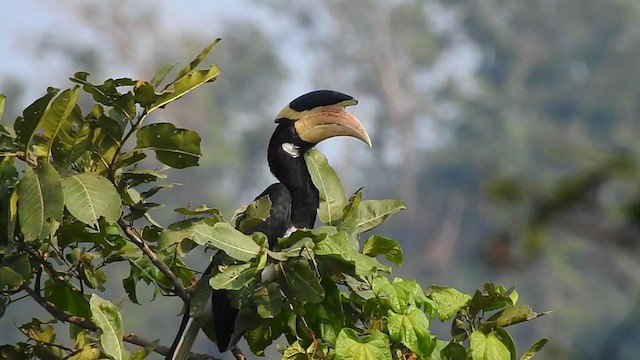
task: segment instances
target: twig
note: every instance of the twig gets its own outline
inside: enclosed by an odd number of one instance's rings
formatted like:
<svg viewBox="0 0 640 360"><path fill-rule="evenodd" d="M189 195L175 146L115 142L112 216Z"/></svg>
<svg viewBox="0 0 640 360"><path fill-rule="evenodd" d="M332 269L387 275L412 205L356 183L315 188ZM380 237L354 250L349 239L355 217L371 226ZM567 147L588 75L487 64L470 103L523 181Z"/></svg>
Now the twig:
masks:
<svg viewBox="0 0 640 360"><path fill-rule="evenodd" d="M52 303L46 300L38 293L29 287L25 287L25 290L33 299L56 319L65 322L70 323L91 331L99 331L98 327L91 321L83 317L71 315L61 310ZM164 356L168 354L170 349L166 346L158 345L154 346L152 342L131 333L123 334L123 341L135 345L143 347L153 347L153 351ZM205 354L191 353L189 357L190 360L219 360L212 356Z"/></svg>
<svg viewBox="0 0 640 360"><path fill-rule="evenodd" d="M157 256L148 246L141 237L137 230L131 226L127 225L121 218L118 222L119 225L130 240L144 252L155 266L171 281L174 287L174 291L186 304L191 300L191 295L186 291L178 277L163 263L160 260Z"/></svg>
<svg viewBox="0 0 640 360"><path fill-rule="evenodd" d="M32 337L27 329L23 329L22 331L25 336L29 339L34 341L39 344L46 346L60 348L58 349L64 350L72 353L76 351L62 345L44 341L40 340L35 337Z"/></svg>
<svg viewBox="0 0 640 360"><path fill-rule="evenodd" d="M35 251L32 247L24 243L19 243L21 251L23 250L29 254L31 258L35 260L42 265L47 272L48 272L51 279L58 281L66 281L63 275L53 268L53 267L49 262L45 260L44 256Z"/></svg>
<svg viewBox="0 0 640 360"><path fill-rule="evenodd" d="M131 128L119 143L117 148L111 161L108 165L109 172L108 173L108 178L112 180L114 179L115 171L115 165L119 157L121 151L124 145L134 132L138 130L144 119L148 114L147 109L144 109L142 113L137 116L136 119L132 119L131 124Z"/></svg>
<svg viewBox="0 0 640 360"><path fill-rule="evenodd" d="M29 159L24 151L16 151L18 152L10 153L4 153L0 154L0 156L5 157L15 157L23 161L32 166L37 166L37 161L33 160L34 159Z"/></svg>
<svg viewBox="0 0 640 360"><path fill-rule="evenodd" d="M66 313L58 308L52 303L46 300L38 293L29 287L25 287L25 291L40 305L46 310L55 318L62 321L67 322L92 331L98 331L98 327L91 321L83 317L71 315Z"/></svg>
<svg viewBox="0 0 640 360"><path fill-rule="evenodd" d="M125 333L123 336L123 341L142 347L149 348L153 348L153 351L166 357L170 349L168 347L160 345L154 345L154 343L140 337L132 333Z"/></svg>

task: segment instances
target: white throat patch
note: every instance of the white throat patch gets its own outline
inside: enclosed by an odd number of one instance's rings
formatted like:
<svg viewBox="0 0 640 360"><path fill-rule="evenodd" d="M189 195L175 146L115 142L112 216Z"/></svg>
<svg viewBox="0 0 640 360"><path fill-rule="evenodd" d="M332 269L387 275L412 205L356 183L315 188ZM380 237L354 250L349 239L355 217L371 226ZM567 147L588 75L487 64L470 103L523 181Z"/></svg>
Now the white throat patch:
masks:
<svg viewBox="0 0 640 360"><path fill-rule="evenodd" d="M293 158L296 158L300 156L300 148L291 143L283 143L282 145L282 149Z"/></svg>

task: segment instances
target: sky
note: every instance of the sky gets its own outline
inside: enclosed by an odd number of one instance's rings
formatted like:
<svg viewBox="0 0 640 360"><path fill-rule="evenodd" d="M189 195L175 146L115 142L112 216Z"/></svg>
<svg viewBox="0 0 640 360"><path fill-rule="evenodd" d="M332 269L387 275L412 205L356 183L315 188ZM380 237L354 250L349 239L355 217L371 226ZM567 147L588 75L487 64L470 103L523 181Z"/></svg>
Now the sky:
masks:
<svg viewBox="0 0 640 360"><path fill-rule="evenodd" d="M67 9L55 7L56 3L44 0L5 1L0 16L0 55L0 80L9 77L28 83L28 87L22 101L35 98L42 94L46 86L68 86L67 79L75 69L69 69L67 74L61 70L67 68L66 61L49 56L44 59L38 57L35 50L42 39L53 41L69 41L88 42L97 41L82 25L77 17L66 13ZM273 32L282 31L282 22L273 19L273 15L245 0L190 1L188 7L181 0L159 0L146 2L153 5L159 16L162 31L168 33L185 30L209 35L213 39L221 33L225 23L241 17L244 21L255 19L266 31ZM303 90L311 79L306 78L300 66L290 63L293 73L291 78L296 80L287 83L287 87L281 92L286 96L293 96ZM132 75L120 65L108 70L110 76ZM295 51L291 46L291 41L281 41L277 44L284 51ZM302 51L295 56L295 61L299 64L308 60ZM156 34L153 39L162 39L162 34ZM175 59L180 63L188 59Z"/></svg>

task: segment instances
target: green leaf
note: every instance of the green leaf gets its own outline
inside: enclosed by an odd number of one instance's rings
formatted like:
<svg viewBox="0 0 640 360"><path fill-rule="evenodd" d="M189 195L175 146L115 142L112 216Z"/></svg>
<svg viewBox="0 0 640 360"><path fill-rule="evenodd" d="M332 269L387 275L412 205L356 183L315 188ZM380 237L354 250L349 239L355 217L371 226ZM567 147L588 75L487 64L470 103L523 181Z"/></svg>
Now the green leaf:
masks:
<svg viewBox="0 0 640 360"><path fill-rule="evenodd" d="M156 100L156 101L147 108L147 112L150 113L158 108L162 107L173 101L174 101L198 87L208 82L215 80L220 73L218 67L212 64L207 70L192 70L182 76L182 72L178 75L178 79L167 85L166 89L171 88L171 90L165 90Z"/></svg>
<svg viewBox="0 0 640 360"><path fill-rule="evenodd" d="M128 221L133 221L139 219L143 217L147 217L147 213L151 210L161 208L165 206L164 204L152 202L139 202L129 206L131 212L125 216L124 215L124 219ZM158 227L162 227L160 225L154 224ZM153 223L149 218L147 219Z"/></svg>
<svg viewBox="0 0 640 360"><path fill-rule="evenodd" d="M517 291L515 289L511 291L508 296L511 300L511 304L514 305L516 305L519 299L519 295Z"/></svg>
<svg viewBox="0 0 640 360"><path fill-rule="evenodd" d="M272 204L270 199L268 195L267 196L263 196L255 200L247 206L246 210L238 217L236 222L236 226L238 230L244 233L248 230L261 223L269 217Z"/></svg>
<svg viewBox="0 0 640 360"><path fill-rule="evenodd" d="M143 348L135 348L131 356L131 360L141 360L146 359L149 355L153 353L154 351L153 349L159 345L159 341L160 340L156 339L145 347ZM77 359L79 360L83 360L85 359ZM91 359L87 359L85 360L90 360Z"/></svg>
<svg viewBox="0 0 640 360"><path fill-rule="evenodd" d="M97 226L99 217L104 217L107 222L114 223L120 218L121 212L121 199L117 191L110 181L100 175L93 173L81 173L62 178L62 184L64 192L65 205L70 213L77 219L90 226Z"/></svg>
<svg viewBox="0 0 640 360"><path fill-rule="evenodd" d="M68 123L62 128L57 137L53 140L52 145L51 152L54 162L63 168L67 168L72 162L76 161L87 152L91 144L93 130L91 124L83 120L80 108L76 106L68 118Z"/></svg>
<svg viewBox="0 0 640 360"><path fill-rule="evenodd" d="M13 238L15 228L16 216L16 210L17 194L16 189L18 182L18 172L15 166L15 158L10 157L6 157L0 160L0 249L1 249L8 245L8 241Z"/></svg>
<svg viewBox="0 0 640 360"><path fill-rule="evenodd" d="M530 360L537 353L548 343L548 339L543 338L534 343L525 354L524 353L520 359L521 360Z"/></svg>
<svg viewBox="0 0 640 360"><path fill-rule="evenodd" d="M505 327L534 319L540 316L545 315L545 313L539 314L532 310L531 306L527 305L516 305L504 309L497 313L492 316L489 320L494 322L496 326Z"/></svg>
<svg viewBox="0 0 640 360"><path fill-rule="evenodd" d="M381 302L388 305L393 311L399 314L405 314L409 305L412 307L417 307L429 301L424 294L421 287L413 280L403 280L397 277L391 284L385 276L377 276L372 279L372 289L375 295L380 298Z"/></svg>
<svg viewBox="0 0 640 360"><path fill-rule="evenodd" d="M94 161L102 166L97 170L105 169L112 162L113 158L120 147L120 142L123 135L123 125L112 117L102 115L96 120L99 125L92 124L93 132L93 137L91 140L92 154Z"/></svg>
<svg viewBox="0 0 640 360"><path fill-rule="evenodd" d="M138 103L141 107L146 108L152 104L156 100L159 95L156 93L153 85L147 82L143 81L138 81L134 89L134 99L135 103Z"/></svg>
<svg viewBox="0 0 640 360"><path fill-rule="evenodd" d="M400 299L398 292L397 294L398 289L392 286L387 277L380 275L374 275L370 282L371 284L371 290L374 295L378 298L382 304L385 304L395 312L398 313L404 313L406 306L406 299Z"/></svg>
<svg viewBox="0 0 640 360"><path fill-rule="evenodd" d="M192 239L194 235L194 225L205 220L201 218L187 218L189 219L182 220L172 224L166 229L161 232L158 239L158 246L160 249L164 249L170 246L181 242L185 239ZM208 225L214 225L212 223Z"/></svg>
<svg viewBox="0 0 640 360"><path fill-rule="evenodd" d="M0 94L0 120L1 120L4 113L6 97L4 94Z"/></svg>
<svg viewBox="0 0 640 360"><path fill-rule="evenodd" d="M332 279L327 277L322 279L321 283L326 292L323 301L319 304L313 304L309 306L314 306L316 311L312 314L310 311L307 311L309 317L313 318L313 314L317 314L317 318L316 323L319 324L319 328L322 339L334 345L341 330L345 325L345 319L344 310L342 306L342 300L340 292L336 284Z"/></svg>
<svg viewBox="0 0 640 360"><path fill-rule="evenodd" d="M387 260L401 267L403 260L403 255L401 247L395 240L378 235L373 235L365 241L363 249L363 254L374 257L380 255L384 255Z"/></svg>
<svg viewBox="0 0 640 360"><path fill-rule="evenodd" d="M47 147L47 154L51 153L55 140L72 125L68 120L71 113L75 108L79 93L79 87L75 86L62 92L54 99L48 105L40 121L39 125L43 128L43 132L42 136L46 139Z"/></svg>
<svg viewBox="0 0 640 360"><path fill-rule="evenodd" d="M252 352L259 356L264 356L264 351L266 347L273 343L274 340L278 339L283 332L287 322L283 319L288 319L288 313L285 308L282 315L274 319L263 319L254 322L245 334L245 338Z"/></svg>
<svg viewBox="0 0 640 360"><path fill-rule="evenodd" d="M324 289L321 285L319 279L306 260L296 260L286 263L283 272L292 296L297 300L302 303L310 302L315 303L321 302L324 297Z"/></svg>
<svg viewBox="0 0 640 360"><path fill-rule="evenodd" d="M215 289L238 290L246 286L254 280L257 270L251 263L245 263L241 264L228 266L221 272L213 276L209 281L210 286Z"/></svg>
<svg viewBox="0 0 640 360"><path fill-rule="evenodd" d="M48 163L42 162L34 169L28 166L24 169L24 175L18 186L18 194L19 198L18 209L18 213L21 229L26 240L34 240L39 237L44 237L48 235L51 229L48 219L53 219L60 221L62 217L64 200L60 177L54 168Z"/></svg>
<svg viewBox="0 0 640 360"><path fill-rule="evenodd" d="M166 64L164 65L158 69L150 81L150 84L156 89L165 78L168 73L178 64Z"/></svg>
<svg viewBox="0 0 640 360"><path fill-rule="evenodd" d="M311 238L305 237L298 241L287 248L282 249L282 251L278 252L267 250L268 255L273 258L279 261L285 261L289 258L293 258L298 257L302 254L305 249L311 249L315 246Z"/></svg>
<svg viewBox="0 0 640 360"><path fill-rule="evenodd" d="M197 55L195 59L191 61L188 65L181 69L174 81L167 86L175 83L183 78L197 67L211 51L220 41L222 39L218 38L209 44Z"/></svg>
<svg viewBox="0 0 640 360"><path fill-rule="evenodd" d="M339 232L335 234L327 236L324 240L318 242L314 248L314 253L317 255L335 257L354 265L357 274L362 275L370 275L379 270L381 271L390 272L390 267L381 264L374 258L372 258L361 253L354 249L347 235L343 232Z"/></svg>
<svg viewBox="0 0 640 360"><path fill-rule="evenodd" d="M374 331L371 335L360 337L353 329L345 328L340 333L336 342L336 358L343 360L392 360L391 354L389 340L386 334L379 331Z"/></svg>
<svg viewBox="0 0 640 360"><path fill-rule="evenodd" d="M323 223L329 225L335 225L343 216L343 209L347 203L342 185L336 173L328 163L327 159L319 150L311 149L305 153L305 158L308 170L311 176L313 182L319 192L319 198L320 202L318 210L318 216Z"/></svg>
<svg viewBox="0 0 640 360"><path fill-rule="evenodd" d="M142 279L148 284L154 283L155 282L163 277L157 267L152 264L148 257L139 254L129 260L130 268L130 275L123 280L123 284L130 300L138 305L136 287L137 282Z"/></svg>
<svg viewBox="0 0 640 360"><path fill-rule="evenodd" d="M157 181L157 179L164 179L168 176L157 171L152 170L138 169L132 169L130 170L124 171L121 175L124 180L128 183L130 187L134 187L142 184Z"/></svg>
<svg viewBox="0 0 640 360"><path fill-rule="evenodd" d="M274 282L268 282L256 290L252 296L253 303L257 306L257 311L261 318L275 318L280 312L284 303L278 284Z"/></svg>
<svg viewBox="0 0 640 360"><path fill-rule="evenodd" d="M92 315L92 320L101 331L100 340L104 352L115 360L129 359L129 355L123 345L122 338L124 332L122 318L118 309L110 302L101 298L97 294L92 294L89 302Z"/></svg>
<svg viewBox="0 0 640 360"><path fill-rule="evenodd" d="M174 211L181 214L190 216L201 215L211 215L212 218L222 222L224 219L220 209L210 208L204 204L192 209L182 208L178 208L174 209Z"/></svg>
<svg viewBox="0 0 640 360"><path fill-rule="evenodd" d="M356 224L360 233L371 229L381 224L389 216L401 210L407 209L403 201L396 200L362 200L359 205L355 216L356 220Z"/></svg>
<svg viewBox="0 0 640 360"><path fill-rule="evenodd" d="M172 188L177 185L183 185L179 183L164 183L166 184L161 184L153 187L139 194L142 198L147 199L151 197L161 190L164 189Z"/></svg>
<svg viewBox="0 0 640 360"><path fill-rule="evenodd" d="M467 360L468 358L466 349L460 344L452 341L445 346L440 352L440 359L444 360ZM439 359L438 357L433 357L433 360Z"/></svg>
<svg viewBox="0 0 640 360"><path fill-rule="evenodd" d="M419 306L427 305L427 309L431 312L431 300L427 298L422 288L416 281L412 279L408 280L404 280L400 278L396 278L393 282L393 286L397 288L402 290L407 296L407 302L412 305Z"/></svg>
<svg viewBox="0 0 640 360"><path fill-rule="evenodd" d="M26 281L30 280L31 266L27 255L21 255L14 258L4 257L0 263L0 291L10 290L11 291L18 288Z"/></svg>
<svg viewBox="0 0 640 360"><path fill-rule="evenodd" d="M130 119L135 118L135 108L134 97L132 93L128 92L124 94L120 93L116 88L123 86L134 86L137 82L129 78L108 79L101 85L94 85L87 81L88 73L84 72L77 72L70 80L83 86L83 90L91 95L95 101L103 105L112 106L114 110Z"/></svg>
<svg viewBox="0 0 640 360"><path fill-rule="evenodd" d="M438 316L441 321L447 320L454 315L471 300L471 296L460 292L453 288L448 287L430 286L429 289L429 296L434 302L434 306Z"/></svg>
<svg viewBox="0 0 640 360"><path fill-rule="evenodd" d="M516 346L511 336L508 332L508 331L502 328L495 328L494 333L499 340L503 343L509 352L511 356L510 355L510 360L516 360L517 353Z"/></svg>
<svg viewBox="0 0 640 360"><path fill-rule="evenodd" d="M95 360L100 359L101 352L99 348L92 344L84 344L81 351L75 355L69 358L69 360Z"/></svg>
<svg viewBox="0 0 640 360"><path fill-rule="evenodd" d="M390 339L395 342L401 343L414 352L422 357L428 356L433 350L436 342L432 340L429 333L429 321L425 314L418 309L414 308L406 314L398 314L389 310L387 327L388 327Z"/></svg>
<svg viewBox="0 0 640 360"><path fill-rule="evenodd" d="M118 157L117 161L114 168L119 169L134 164L146 158L146 154L133 151L128 152L121 152Z"/></svg>
<svg viewBox="0 0 640 360"><path fill-rule="evenodd" d="M481 311L491 311L513 305L514 298L512 290L508 290L501 284L496 285L490 282L483 284L483 288L475 291L472 299L469 304L470 308L476 312ZM517 300L517 293L514 299ZM509 295L505 295L508 291Z"/></svg>
<svg viewBox="0 0 640 360"><path fill-rule="evenodd" d="M137 143L135 149L139 151L150 150L155 151L157 159L164 164L179 169L198 165L198 161L201 155L200 146L201 138L197 133L191 130L176 128L172 123L158 123L149 125L143 127L137 131Z"/></svg>
<svg viewBox="0 0 640 360"><path fill-rule="evenodd" d="M211 226L205 223L198 223L193 226L193 236L192 240L200 245L207 245L222 250L228 255L234 259L247 262L252 259L262 251L261 247L254 242L252 238L240 232L229 224L224 222L218 222Z"/></svg>
<svg viewBox="0 0 640 360"><path fill-rule="evenodd" d="M28 153L31 140L34 135L42 117L46 109L53 98L59 90L54 88L47 88L47 94L35 101L24 110L22 116L18 118L14 124L14 128L16 133L16 142L21 145L24 151Z"/></svg>
<svg viewBox="0 0 640 360"><path fill-rule="evenodd" d="M507 348L493 332L486 335L477 329L470 335L470 344L471 358L474 360L508 360L512 358Z"/></svg>
<svg viewBox="0 0 640 360"><path fill-rule="evenodd" d="M351 221L355 223L357 213L357 209L359 205L362 200L362 188L360 188L352 195L347 204L343 209L343 221Z"/></svg>
<svg viewBox="0 0 640 360"><path fill-rule="evenodd" d="M60 309L72 315L88 318L91 316L91 312L89 304L81 292L72 288L68 283L55 282L51 281L47 285L45 289L45 299L56 305Z"/></svg>
<svg viewBox="0 0 640 360"><path fill-rule="evenodd" d="M85 280L85 284L92 289L98 289L101 291L105 290L103 285L106 281L106 277L105 273L101 270L95 268L89 264L85 264L82 267L82 275Z"/></svg>
<svg viewBox="0 0 640 360"><path fill-rule="evenodd" d="M173 87L173 91L165 91L157 98L155 102L148 107L148 114L156 109L164 106L171 102L176 100L191 91L205 83L215 80L220 73L216 65L212 65L206 70L195 70L171 85Z"/></svg>
<svg viewBox="0 0 640 360"><path fill-rule="evenodd" d="M306 349L301 345L299 340L288 346L284 349L283 354L281 360L309 360L313 359L313 353L308 353L307 349Z"/></svg>

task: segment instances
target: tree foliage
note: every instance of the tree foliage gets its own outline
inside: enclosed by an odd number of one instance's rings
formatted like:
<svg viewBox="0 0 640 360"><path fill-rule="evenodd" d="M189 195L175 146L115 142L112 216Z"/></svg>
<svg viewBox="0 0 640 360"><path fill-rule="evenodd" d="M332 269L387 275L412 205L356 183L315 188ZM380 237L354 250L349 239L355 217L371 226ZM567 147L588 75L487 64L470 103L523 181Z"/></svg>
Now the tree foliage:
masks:
<svg viewBox="0 0 640 360"><path fill-rule="evenodd" d="M279 240L277 246L269 250L264 234L245 235L239 230L246 221L263 221L271 205L268 200L251 204L227 221L218 210L204 206L175 209L184 219L164 227L152 218L152 210L163 205L151 199L161 191L171 190L173 184L164 182L166 168L181 169L197 166L201 156L199 134L170 123L146 123L147 115L168 105L193 90L216 79L220 73L215 65L199 67L218 41L213 42L170 81L166 80L173 66L161 67L150 81L121 78L94 83L86 72L77 72L70 80L76 85L64 90L49 88L46 94L27 107L11 127L0 125L0 314L7 316L21 299L28 295L50 314L50 319L34 319L20 326L26 341L0 346L2 358L81 359L143 359L153 352L166 355L168 348L127 331L126 318L117 306L102 297L110 265L125 264L130 275L121 282L130 302L138 304L137 287L140 282L151 285L159 295L180 297L191 316L202 317L203 303L213 289L228 289L234 305L254 319L245 336L251 351L260 356L275 340L286 338L283 359L516 359L517 351L506 327L541 316L526 305L519 305L517 291L489 283L470 295L448 287L431 286L425 290L414 280L391 277L392 268L381 260L400 266L404 257L397 241L367 232L406 206L398 200L364 200L361 189L348 199L335 172L319 151L309 151L306 162L320 193L320 218L324 225L314 229L303 229ZM187 266L188 254L208 248L226 253L209 276L200 278L200 272ZM451 322L451 337L438 338L430 332L430 324L437 319ZM521 359L529 359L547 340L536 342ZM151 153L164 168L156 170L144 159ZM57 335L62 325L67 326L70 345ZM274 270L276 276L263 280L261 275L266 266ZM0 96L0 116L6 99ZM206 333L229 330L207 328ZM213 356L193 354L200 359ZM137 345L133 350L124 343Z"/></svg>

